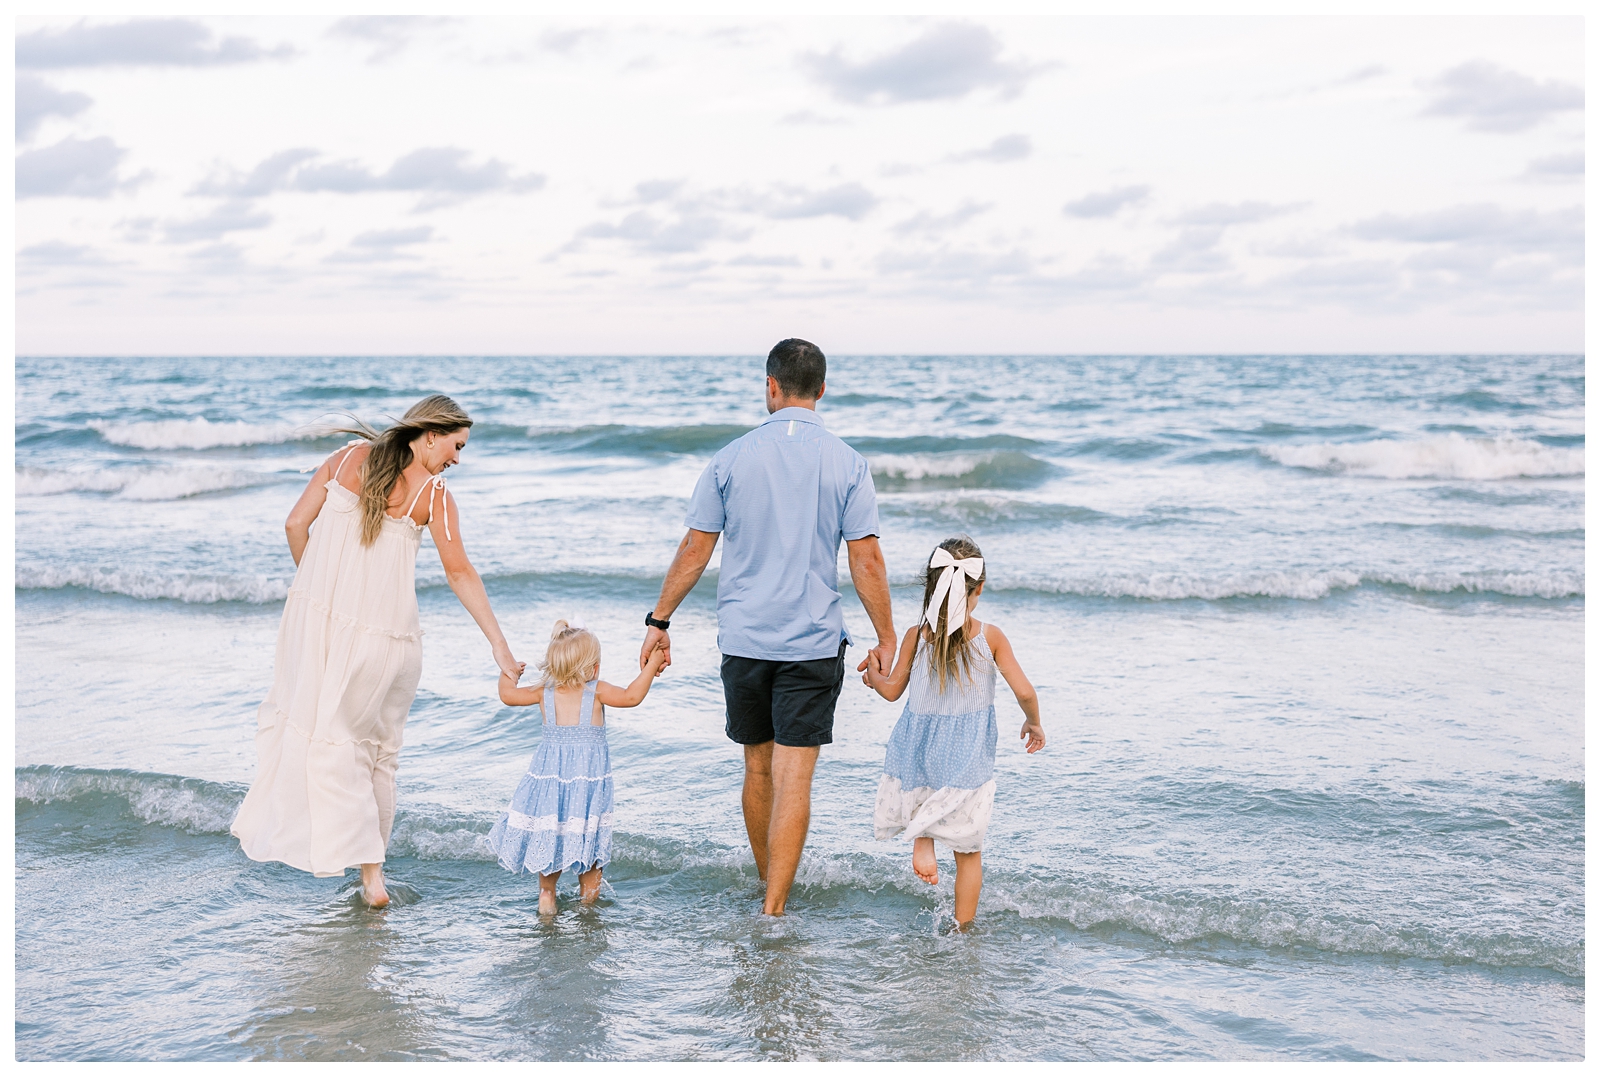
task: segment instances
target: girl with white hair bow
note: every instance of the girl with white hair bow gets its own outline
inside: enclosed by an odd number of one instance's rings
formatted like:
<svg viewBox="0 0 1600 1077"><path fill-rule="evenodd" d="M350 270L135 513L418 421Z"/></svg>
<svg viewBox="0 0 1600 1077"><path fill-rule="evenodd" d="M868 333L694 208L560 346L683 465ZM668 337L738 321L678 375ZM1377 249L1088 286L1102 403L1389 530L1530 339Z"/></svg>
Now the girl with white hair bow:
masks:
<svg viewBox="0 0 1600 1077"><path fill-rule="evenodd" d="M934 840L945 842L956 855L955 922L964 931L975 915L982 880L981 849L992 812L995 787L993 774L997 735L994 695L996 673L1004 675L1026 717L1020 735L1030 755L1045 746L1036 693L1019 665L1008 639L996 625L979 622L972 614L987 578L982 553L971 539L963 536L944 541L931 554L925 576L923 618L905 636L896 666L886 678L868 666L863 681L892 702L910 687L911 696L889 739L874 815L875 836L882 841L903 834L913 839L913 871L929 885L939 882Z"/></svg>

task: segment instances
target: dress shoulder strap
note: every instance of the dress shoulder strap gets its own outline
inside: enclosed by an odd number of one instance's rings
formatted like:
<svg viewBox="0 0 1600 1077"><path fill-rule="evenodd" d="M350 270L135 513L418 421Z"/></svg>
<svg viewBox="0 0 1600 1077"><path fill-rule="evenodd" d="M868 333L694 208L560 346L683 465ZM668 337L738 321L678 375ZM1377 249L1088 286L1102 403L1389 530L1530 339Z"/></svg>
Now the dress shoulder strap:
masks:
<svg viewBox="0 0 1600 1077"><path fill-rule="evenodd" d="M543 685L543 690L539 703L542 723L548 725L553 722L554 708L554 701L553 694L555 686L553 680L546 680Z"/></svg>
<svg viewBox="0 0 1600 1077"><path fill-rule="evenodd" d="M427 523L431 523L433 518L435 497L438 492L446 489L446 481L443 473L434 476L416 491L412 501L404 513L404 517L410 518L425 488L429 493L429 507ZM448 500L446 504L445 525L447 542L452 538L449 530L448 511Z"/></svg>
<svg viewBox="0 0 1600 1077"><path fill-rule="evenodd" d="M586 683L579 711L579 725L586 724L593 725L593 713L598 682L597 678Z"/></svg>

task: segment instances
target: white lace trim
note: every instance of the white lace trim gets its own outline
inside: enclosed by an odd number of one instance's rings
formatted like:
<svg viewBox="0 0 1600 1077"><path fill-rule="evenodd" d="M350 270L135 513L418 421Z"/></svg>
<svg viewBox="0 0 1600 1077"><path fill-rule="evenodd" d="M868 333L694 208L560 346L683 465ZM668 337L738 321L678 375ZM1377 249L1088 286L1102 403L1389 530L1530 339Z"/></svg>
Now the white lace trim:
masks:
<svg viewBox="0 0 1600 1077"><path fill-rule="evenodd" d="M612 812L604 812L598 817L589 817L562 822L554 815L532 817L513 810L508 810L506 823L508 827L530 832L553 832L562 837L582 838L598 832L601 828L612 828Z"/></svg>
<svg viewBox="0 0 1600 1077"><path fill-rule="evenodd" d="M530 771L526 773L526 777L542 780L553 780L565 784L580 782L600 782L613 777L613 772L607 772L603 775L598 777L584 776L578 776L566 778L551 774L535 774Z"/></svg>

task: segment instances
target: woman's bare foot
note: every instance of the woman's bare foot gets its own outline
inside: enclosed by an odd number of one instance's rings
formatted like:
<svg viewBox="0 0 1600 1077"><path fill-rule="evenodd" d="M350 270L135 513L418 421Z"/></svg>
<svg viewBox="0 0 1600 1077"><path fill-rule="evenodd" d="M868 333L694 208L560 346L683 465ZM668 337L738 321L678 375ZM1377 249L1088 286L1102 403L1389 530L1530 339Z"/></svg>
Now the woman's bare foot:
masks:
<svg viewBox="0 0 1600 1077"><path fill-rule="evenodd" d="M381 863L361 865L362 897L371 908L384 908L391 902L387 892Z"/></svg>
<svg viewBox="0 0 1600 1077"><path fill-rule="evenodd" d="M936 855L933 839L926 837L919 837L914 840L913 857L913 869L918 878L930 885L936 885L939 879Z"/></svg>

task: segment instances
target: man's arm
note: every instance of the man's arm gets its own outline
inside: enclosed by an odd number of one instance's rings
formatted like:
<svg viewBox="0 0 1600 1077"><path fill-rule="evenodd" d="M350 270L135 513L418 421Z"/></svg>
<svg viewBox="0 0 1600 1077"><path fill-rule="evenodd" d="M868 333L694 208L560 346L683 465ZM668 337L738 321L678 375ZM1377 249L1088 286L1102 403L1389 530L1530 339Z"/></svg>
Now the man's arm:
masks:
<svg viewBox="0 0 1600 1077"><path fill-rule="evenodd" d="M717 532L700 531L690 528L686 533L667 572L659 600L651 614L658 620L669 620L675 610L696 584L703 574L720 536ZM640 654L640 669L644 668L651 652L659 646L664 652L663 666L671 664L669 635L665 630L650 626L647 630Z"/></svg>
<svg viewBox="0 0 1600 1077"><path fill-rule="evenodd" d="M878 636L878 645L871 649L858 667L863 672L871 661L878 676L887 677L893 668L897 642L892 617L892 608L885 564L877 536L870 535L856 540L847 540L848 556L852 582Z"/></svg>

